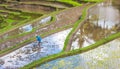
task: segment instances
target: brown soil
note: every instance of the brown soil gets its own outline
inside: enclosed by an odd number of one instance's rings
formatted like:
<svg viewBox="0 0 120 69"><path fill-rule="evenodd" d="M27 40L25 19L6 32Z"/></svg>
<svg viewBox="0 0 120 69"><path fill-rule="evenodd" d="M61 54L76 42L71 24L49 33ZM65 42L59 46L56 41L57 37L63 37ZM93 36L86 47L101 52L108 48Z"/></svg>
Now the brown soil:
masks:
<svg viewBox="0 0 120 69"><path fill-rule="evenodd" d="M27 12L31 12L42 13L44 14L52 12L56 10L56 8L47 6L40 5L34 4L19 4L9 7L11 8L23 11Z"/></svg>

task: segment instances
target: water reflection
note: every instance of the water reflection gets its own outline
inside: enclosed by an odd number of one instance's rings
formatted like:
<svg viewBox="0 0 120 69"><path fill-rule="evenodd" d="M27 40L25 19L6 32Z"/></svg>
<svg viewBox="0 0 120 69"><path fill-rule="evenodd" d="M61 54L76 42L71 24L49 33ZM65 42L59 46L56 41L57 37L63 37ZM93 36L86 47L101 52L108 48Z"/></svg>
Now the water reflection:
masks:
<svg viewBox="0 0 120 69"><path fill-rule="evenodd" d="M51 21L52 17L50 16L49 16L45 18L40 21L40 24L46 23L50 21Z"/></svg>
<svg viewBox="0 0 120 69"><path fill-rule="evenodd" d="M36 69L119 69L120 67L119 63L120 64L119 60L120 56L120 54L117 52L120 52L120 39L116 39L106 44L94 49L84 53L76 55L63 58L60 58L49 62L41 65L41 66L36 67Z"/></svg>
<svg viewBox="0 0 120 69"><path fill-rule="evenodd" d="M101 3L96 6L92 7L94 8L89 9L88 16L88 18L83 25L76 34L73 39L72 48L70 49L75 49L87 46L92 44L99 40L108 36L117 32L120 32L120 10L113 6L111 2L112 1L105 3Z"/></svg>
<svg viewBox="0 0 120 69"><path fill-rule="evenodd" d="M118 9L119 9L120 12L120 1L118 0L113 0L112 3L112 5Z"/></svg>
<svg viewBox="0 0 120 69"><path fill-rule="evenodd" d="M24 26L20 28L19 27L20 31L24 32L28 32L32 31L33 28L31 24Z"/></svg>
<svg viewBox="0 0 120 69"><path fill-rule="evenodd" d="M37 43L38 42L34 42L22 47L23 48L17 49L17 50L10 53L4 56L0 57L0 69L8 69L6 68L11 69L18 69L19 67L23 67L23 66L32 62L46 56L54 54L61 52L61 51L63 48L65 39L68 34L71 30L72 29L67 29L69 30L65 30L49 36L45 38L42 39L42 42L40 47ZM62 37L64 38L61 38Z"/></svg>

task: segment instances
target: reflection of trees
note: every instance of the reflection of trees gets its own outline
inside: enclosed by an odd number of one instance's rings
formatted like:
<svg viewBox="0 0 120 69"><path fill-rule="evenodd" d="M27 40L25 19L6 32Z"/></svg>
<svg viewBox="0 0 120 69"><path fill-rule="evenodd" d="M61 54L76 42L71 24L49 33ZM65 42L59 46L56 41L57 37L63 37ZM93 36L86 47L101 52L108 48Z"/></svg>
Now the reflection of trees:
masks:
<svg viewBox="0 0 120 69"><path fill-rule="evenodd" d="M91 18L89 20L85 21L85 22L81 28L80 29L80 34L79 34L74 37L74 42L78 37L79 39L79 47L81 48L83 45L84 41L89 42L87 43L91 44L93 43L88 39L94 40L92 41L97 41L110 35L113 33L118 32L120 32L120 23L119 23L115 25L110 29L109 30L107 25L106 27L106 20L104 20L104 26L98 26L98 23L99 19L97 15L93 15L95 16L91 16Z"/></svg>
<svg viewBox="0 0 120 69"><path fill-rule="evenodd" d="M107 15L106 14L107 12L101 15L101 13L98 7L96 8L97 7L94 8L89 10L90 13L88 13L88 17L89 15L88 19L80 29L80 34L77 34L77 36L75 36L74 41L78 38L79 38L79 46L82 47L84 42L85 41L89 43L89 44L93 43L88 39L94 40L92 41L97 41L110 35L113 33L120 32L120 20L119 22L119 23L118 23L111 27L113 28L109 29L107 28L109 27L107 21L106 23L107 19ZM101 21L102 22L103 21L104 19L104 23L102 24L100 24ZM104 7L107 7L109 5L104 5ZM99 26L98 25L99 22L99 25L100 25L102 26ZM116 20L119 20L119 16L118 19ZM111 13L110 15L112 15ZM110 21L112 21L111 19ZM120 9L120 6L119 7Z"/></svg>
<svg viewBox="0 0 120 69"><path fill-rule="evenodd" d="M108 36L111 34L111 32L115 31L114 32L117 32L120 31L120 25L116 25L112 29L102 28L102 27L97 25L97 24L91 23L87 21L85 22L85 24L80 28L80 34L77 35L77 38L74 39L74 40L76 39L79 38L79 45L81 47L83 46L84 41L86 41L91 44L91 41L89 41L87 38L92 39L93 41L97 41ZM116 27L116 26L119 26L119 27ZM87 38L86 37L87 37Z"/></svg>
<svg viewBox="0 0 120 69"><path fill-rule="evenodd" d="M113 6L114 6L120 10L120 4L119 0L113 0L112 2Z"/></svg>
<svg viewBox="0 0 120 69"><path fill-rule="evenodd" d="M84 35L91 39L94 39L92 40L97 41L101 39L102 38L106 37L106 35L110 34L110 30L104 29L102 27L95 25L92 23L85 23L81 29L83 30L81 30L82 32L80 33L83 33L82 36Z"/></svg>
<svg viewBox="0 0 120 69"><path fill-rule="evenodd" d="M115 26L113 26L111 30L113 31L120 32L120 23L116 24Z"/></svg>

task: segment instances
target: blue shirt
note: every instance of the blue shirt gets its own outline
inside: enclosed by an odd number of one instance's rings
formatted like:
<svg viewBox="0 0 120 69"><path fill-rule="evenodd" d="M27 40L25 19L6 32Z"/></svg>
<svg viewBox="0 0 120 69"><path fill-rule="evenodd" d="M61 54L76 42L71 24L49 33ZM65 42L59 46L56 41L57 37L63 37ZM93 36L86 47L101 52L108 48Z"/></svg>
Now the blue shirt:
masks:
<svg viewBox="0 0 120 69"><path fill-rule="evenodd" d="M41 40L42 40L40 36L36 36L37 41L41 42Z"/></svg>

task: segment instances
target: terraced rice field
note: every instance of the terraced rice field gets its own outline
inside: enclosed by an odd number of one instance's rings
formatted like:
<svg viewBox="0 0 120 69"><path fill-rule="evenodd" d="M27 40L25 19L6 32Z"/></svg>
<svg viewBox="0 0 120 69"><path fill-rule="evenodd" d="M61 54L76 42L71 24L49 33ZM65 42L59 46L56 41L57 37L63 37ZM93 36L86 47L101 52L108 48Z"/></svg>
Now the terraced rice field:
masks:
<svg viewBox="0 0 120 69"><path fill-rule="evenodd" d="M119 62L120 56L119 54L120 50L120 4L119 0L2 0L4 1L0 1L0 69L119 69L120 67L120 60ZM42 40L40 46L39 45L37 40L36 42L36 35L42 36Z"/></svg>

